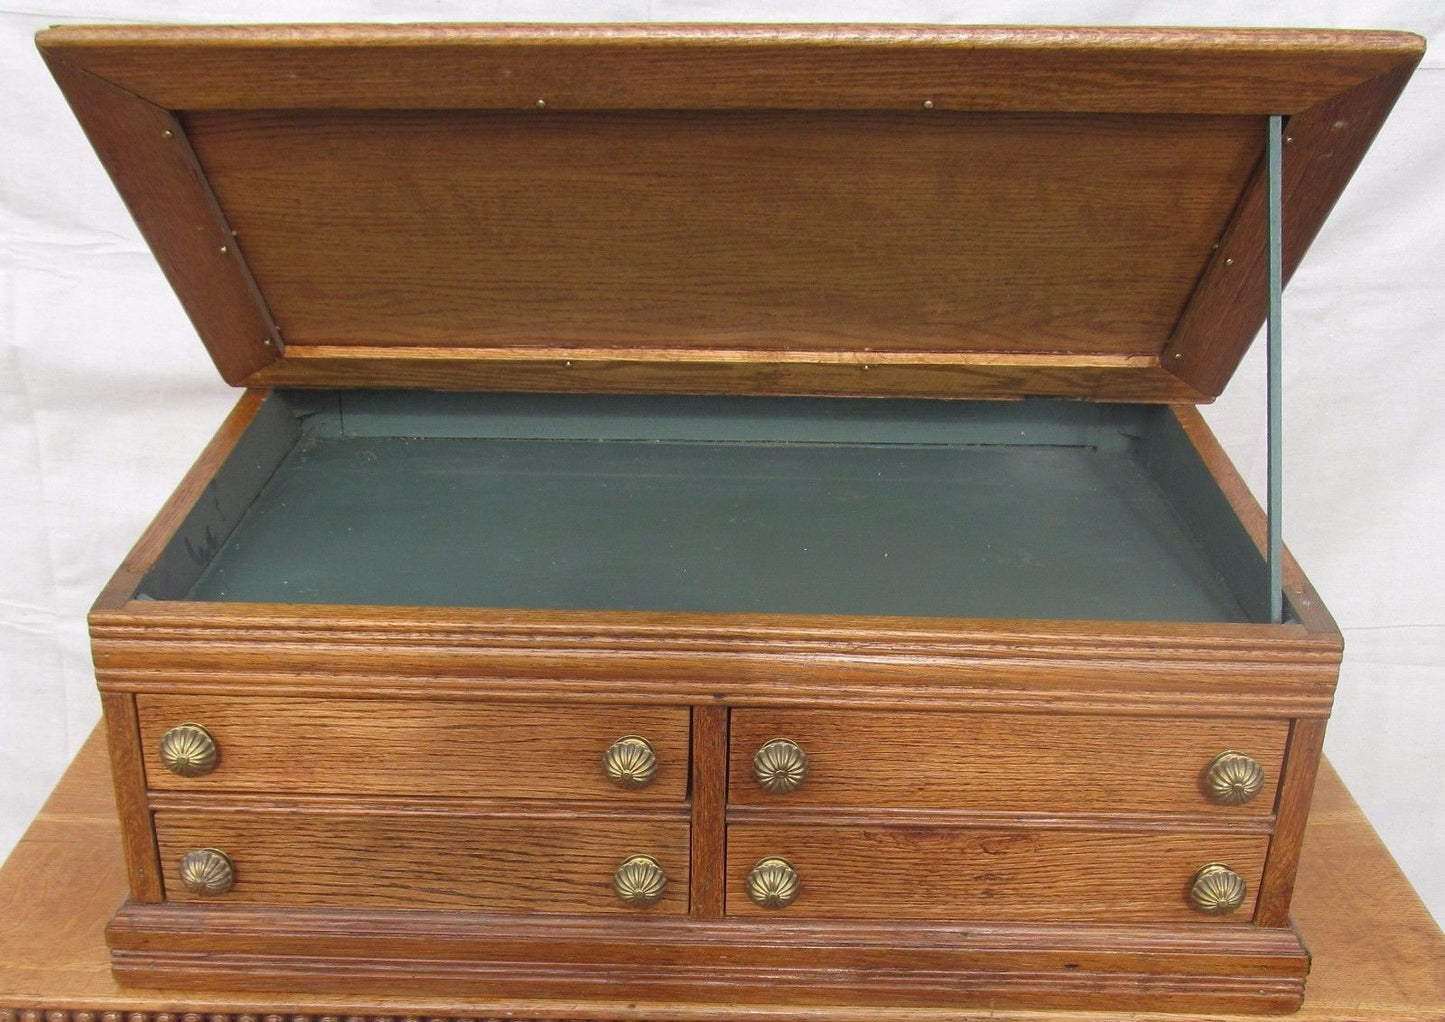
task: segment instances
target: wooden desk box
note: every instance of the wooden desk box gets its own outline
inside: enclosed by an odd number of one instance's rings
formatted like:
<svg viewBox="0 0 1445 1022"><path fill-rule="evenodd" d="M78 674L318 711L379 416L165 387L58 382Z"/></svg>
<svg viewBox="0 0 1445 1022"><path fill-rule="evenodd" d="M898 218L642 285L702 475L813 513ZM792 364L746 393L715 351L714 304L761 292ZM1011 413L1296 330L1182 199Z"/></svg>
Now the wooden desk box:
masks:
<svg viewBox="0 0 1445 1022"><path fill-rule="evenodd" d="M1299 1005L1309 960L1287 910L1340 654L1340 634L1297 566L1285 565L1286 620L1270 624L1263 516L1192 406L1219 394L1265 317L1266 120L1284 115L1283 266L1295 266L1423 51L1418 37L1385 33L916 28L413 27L59 28L41 34L41 49L227 381L247 388L236 410L96 604L91 620L132 892L108 930L114 968L124 982L281 990L406 989L488 997L624 995L647 1007L769 1002L836 1018L864 1006L987 1006L1284 1012Z"/></svg>

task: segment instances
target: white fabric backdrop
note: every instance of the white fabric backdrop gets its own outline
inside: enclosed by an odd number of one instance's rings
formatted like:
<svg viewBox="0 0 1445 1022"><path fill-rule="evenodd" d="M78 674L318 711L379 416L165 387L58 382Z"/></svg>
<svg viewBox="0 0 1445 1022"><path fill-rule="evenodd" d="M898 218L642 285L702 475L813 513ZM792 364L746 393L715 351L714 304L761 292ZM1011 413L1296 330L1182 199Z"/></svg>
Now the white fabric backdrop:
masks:
<svg viewBox="0 0 1445 1022"><path fill-rule="evenodd" d="M1396 0L1382 3L1080 0L1072 4L890 0L569 0L363 3L231 1L204 6L151 1L38 0L22 11L0 8L0 581L0 856L6 854L99 716L83 620L90 601L221 420L236 395L222 384L33 48L33 32L61 21L406 21L410 20L807 21L1253 25L1396 28L1427 34L1434 47L1286 293L1286 537L1345 632L1348 648L1326 750L1433 911L1445 921L1445 726L1445 427L1438 404L1445 371L1445 7L1436 0ZM1227 393L1205 413L1258 493L1263 474L1262 364L1258 345Z"/></svg>

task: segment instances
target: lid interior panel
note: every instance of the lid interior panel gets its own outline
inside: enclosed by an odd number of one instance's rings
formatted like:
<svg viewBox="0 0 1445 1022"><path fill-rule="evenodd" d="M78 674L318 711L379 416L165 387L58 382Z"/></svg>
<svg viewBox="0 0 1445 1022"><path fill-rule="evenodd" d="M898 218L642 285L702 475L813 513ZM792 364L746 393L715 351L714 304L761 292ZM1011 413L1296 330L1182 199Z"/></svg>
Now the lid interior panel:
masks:
<svg viewBox="0 0 1445 1022"><path fill-rule="evenodd" d="M1118 402L1206 401L1221 392L1264 320L1267 294L1261 149L1268 116L1286 118L1283 207L1285 274L1307 248L1423 53L1423 39L1406 33L1283 30L921 26L336 25L330 26L61 26L39 34L41 51L226 381L256 387L1004 398L1054 396Z"/></svg>
<svg viewBox="0 0 1445 1022"><path fill-rule="evenodd" d="M287 344L332 346L519 347L587 346L1158 354L1261 153L1264 120L1246 116L1014 115L919 111L895 113L775 112L217 111L184 116L186 132Z"/></svg>

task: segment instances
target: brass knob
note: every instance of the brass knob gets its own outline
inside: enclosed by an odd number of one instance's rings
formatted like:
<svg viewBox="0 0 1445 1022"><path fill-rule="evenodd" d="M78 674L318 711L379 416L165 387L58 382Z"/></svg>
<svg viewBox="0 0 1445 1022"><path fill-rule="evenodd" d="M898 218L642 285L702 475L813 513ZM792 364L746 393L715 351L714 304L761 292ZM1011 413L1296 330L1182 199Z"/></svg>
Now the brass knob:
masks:
<svg viewBox="0 0 1445 1022"><path fill-rule="evenodd" d="M232 862L224 852L213 848L203 848L188 853L180 861L179 874L182 884L193 894L209 897L225 894L232 889L235 876Z"/></svg>
<svg viewBox="0 0 1445 1022"><path fill-rule="evenodd" d="M215 739L205 727L192 723L184 723L168 729L162 737L159 746L159 755L164 766L173 773L183 777L197 777L207 774L213 770L218 762L219 750Z"/></svg>
<svg viewBox="0 0 1445 1022"><path fill-rule="evenodd" d="M1231 750L1221 753L1212 760L1205 772L1205 789L1209 797L1219 804L1232 806L1241 805L1250 801L1261 791L1264 780L1264 771L1254 759L1242 753Z"/></svg>
<svg viewBox="0 0 1445 1022"><path fill-rule="evenodd" d="M764 743L758 750L753 759L753 775L758 785L766 791L775 794L785 794L795 791L806 780L810 761L799 745L790 739L777 738Z"/></svg>
<svg viewBox="0 0 1445 1022"><path fill-rule="evenodd" d="M771 909L785 908L794 902L800 890L801 880L798 873L788 860L780 857L768 857L759 861L747 876L745 886L750 899L761 907Z"/></svg>
<svg viewBox="0 0 1445 1022"><path fill-rule="evenodd" d="M1227 915L1241 907L1246 899L1247 888L1243 878L1229 866L1219 863L1210 863L1199 868L1194 874L1191 885L1190 898L1195 908L1208 915Z"/></svg>
<svg viewBox="0 0 1445 1022"><path fill-rule="evenodd" d="M654 749L646 739L633 735L621 737L607 749L602 758L604 770L610 781L625 789L640 789L651 783L656 775L658 763Z"/></svg>
<svg viewBox="0 0 1445 1022"><path fill-rule="evenodd" d="M666 874L659 862L650 855L638 854L629 857L620 864L614 873L612 883L614 891L620 900L635 907L644 908L656 904L663 897L667 884Z"/></svg>

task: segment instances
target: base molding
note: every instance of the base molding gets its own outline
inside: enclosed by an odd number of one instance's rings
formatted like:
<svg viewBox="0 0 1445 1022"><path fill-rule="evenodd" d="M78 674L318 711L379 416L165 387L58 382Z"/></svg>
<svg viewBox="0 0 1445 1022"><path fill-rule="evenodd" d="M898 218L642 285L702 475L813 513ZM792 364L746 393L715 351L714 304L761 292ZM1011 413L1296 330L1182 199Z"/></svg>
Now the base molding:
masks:
<svg viewBox="0 0 1445 1022"><path fill-rule="evenodd" d="M400 991L470 999L454 1007L455 1018L489 1017L487 1008L470 1014L470 1001L509 1005L505 1017L714 1019L790 1008L786 1017L857 1018L860 1011L900 1019L899 1010L960 1009L1071 1009L1278 1014L1298 1009L1310 960L1295 931L1221 922L1171 928L1099 925L966 927L941 925L638 918L520 917L448 912L371 912L231 906L126 904L107 928L114 973L123 984L149 987L225 989L283 994L373 992L391 999ZM538 1014L522 1007L541 998L568 1002L564 1015Z"/></svg>

